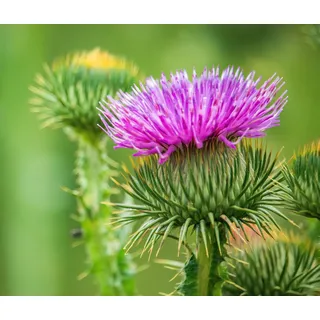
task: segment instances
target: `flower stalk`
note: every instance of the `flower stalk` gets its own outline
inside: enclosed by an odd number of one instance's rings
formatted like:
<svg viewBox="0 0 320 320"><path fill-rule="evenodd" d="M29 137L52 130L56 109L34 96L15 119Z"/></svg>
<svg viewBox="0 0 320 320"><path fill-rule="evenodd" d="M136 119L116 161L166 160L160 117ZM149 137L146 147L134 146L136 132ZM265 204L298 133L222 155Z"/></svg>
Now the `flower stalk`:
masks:
<svg viewBox="0 0 320 320"><path fill-rule="evenodd" d="M211 283L210 279L212 263L212 244L205 246L203 242L202 242L199 247L198 258L198 295L201 296L206 296L210 295L210 283Z"/></svg>
<svg viewBox="0 0 320 320"><path fill-rule="evenodd" d="M226 255L224 247L226 240L225 233L220 232L221 241L219 238L219 245L215 237L213 230L211 233L211 240L206 246L203 240L200 244L198 252L198 296L222 296L222 287L225 279L221 273Z"/></svg>

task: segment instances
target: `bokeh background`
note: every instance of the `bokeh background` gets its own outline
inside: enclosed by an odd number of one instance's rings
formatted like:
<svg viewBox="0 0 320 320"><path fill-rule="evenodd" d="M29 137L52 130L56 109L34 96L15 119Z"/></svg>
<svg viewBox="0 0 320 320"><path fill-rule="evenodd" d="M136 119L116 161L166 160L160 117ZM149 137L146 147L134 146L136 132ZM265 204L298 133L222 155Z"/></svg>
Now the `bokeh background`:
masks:
<svg viewBox="0 0 320 320"><path fill-rule="evenodd" d="M190 72L194 66L200 71L206 66L219 65L223 68L230 64L242 67L245 73L254 70L265 79L276 72L285 79L289 100L281 117L281 126L270 130L267 138L269 147L277 151L284 145L283 156L289 158L295 149L320 137L320 49L310 36L312 27L283 25L89 25L0 25L0 32L0 194L0 295L94 295L98 293L90 276L80 281L76 277L85 270L84 246L73 247L74 240L70 238L70 229L78 226L70 217L75 210L75 199L61 190L61 186L74 187L73 166L75 146L67 140L61 131L41 130L39 122L31 112L27 101L31 96L28 88L37 72L41 72L43 62L50 62L58 56L78 50L88 50L98 47L118 55L124 55L139 65L144 74L157 77L162 73L184 68ZM142 295L156 295L160 292L171 292L174 284L167 281L175 274L152 261L150 267L137 276L138 291ZM176 245L170 246L169 240L159 258L174 258ZM127 154L111 150L113 159L121 161ZM142 266L147 262L136 258L137 263Z"/></svg>

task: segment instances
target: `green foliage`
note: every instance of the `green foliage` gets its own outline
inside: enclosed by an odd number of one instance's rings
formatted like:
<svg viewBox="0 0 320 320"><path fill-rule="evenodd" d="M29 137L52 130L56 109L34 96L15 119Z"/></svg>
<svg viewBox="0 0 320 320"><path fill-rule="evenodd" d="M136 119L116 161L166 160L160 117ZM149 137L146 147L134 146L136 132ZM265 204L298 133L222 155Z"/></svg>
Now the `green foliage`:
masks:
<svg viewBox="0 0 320 320"><path fill-rule="evenodd" d="M284 165L283 172L288 188L284 188L285 193L283 199L288 209L298 214L308 217L320 219L320 141L317 146L316 144L306 147L304 151L293 159L291 169L288 165Z"/></svg>
<svg viewBox="0 0 320 320"><path fill-rule="evenodd" d="M201 240L207 248L209 242L216 241L221 252L221 230L227 234L237 232L236 227L243 229L243 225L255 224L262 235L264 231L270 234L271 229L275 226L279 228L272 214L286 218L276 207L279 203L278 193L281 189L279 185L282 179L281 172L276 168L277 156L275 158L259 143L255 147L243 141L235 150L226 147L222 144L209 141L203 149L187 148L173 153L166 163L159 166L157 156L149 156L142 160L134 169L134 175L127 174L127 185L120 185L125 191L141 204L133 206L128 206L121 204L114 204L119 208L130 209L132 213L118 219L119 223L125 224L142 219L146 220L131 238L127 247L129 248L137 241L146 236L144 250L152 249L156 241L162 237L160 248L164 240L174 229L179 229L179 248L186 237L189 229L195 230L197 247Z"/></svg>
<svg viewBox="0 0 320 320"><path fill-rule="evenodd" d="M76 131L81 133L86 132L92 132L96 134L101 134L102 130L96 125L100 122L97 109L100 101L108 95L114 96L118 90L128 91L137 79L127 70L108 69L108 70L90 68L74 65L62 64L56 67L50 67L45 64L43 75L38 74L35 80L35 85L29 89L36 95L30 102L33 106L33 111L39 113L40 118L43 122L43 127L71 127Z"/></svg>
<svg viewBox="0 0 320 320"><path fill-rule="evenodd" d="M230 275L233 279L235 285L227 284L224 289L224 294L229 295L270 296L298 296L315 295L320 294L320 265L317 259L317 247L305 240L297 240L293 238L288 241L279 239L271 242L257 244L251 249L236 255L236 266L229 268Z"/></svg>
<svg viewBox="0 0 320 320"><path fill-rule="evenodd" d="M183 270L183 276L184 278L181 283L178 284L177 289L178 293L184 296L196 296L198 291L198 263L196 258L195 255L192 255L185 264Z"/></svg>

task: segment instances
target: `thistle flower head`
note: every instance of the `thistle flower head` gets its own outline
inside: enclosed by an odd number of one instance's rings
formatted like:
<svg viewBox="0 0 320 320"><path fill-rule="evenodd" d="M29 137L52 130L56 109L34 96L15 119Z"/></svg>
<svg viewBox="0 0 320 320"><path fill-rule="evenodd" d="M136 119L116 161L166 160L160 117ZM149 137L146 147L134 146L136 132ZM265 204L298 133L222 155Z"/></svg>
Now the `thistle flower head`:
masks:
<svg viewBox="0 0 320 320"><path fill-rule="evenodd" d="M237 253L231 260L232 267L229 268L231 281L224 288L224 294L229 295L268 296L297 296L318 295L320 292L320 277L319 250L316 245L306 239L291 235L285 238L281 236L273 240L269 239L265 242L255 242L252 247Z"/></svg>
<svg viewBox="0 0 320 320"><path fill-rule="evenodd" d="M75 131L80 133L89 132L99 136L101 132L97 125L100 121L97 111L98 102L107 95L113 96L120 89L125 90L129 90L138 76L138 70L136 66L122 58L117 57L110 54L99 49L95 49L91 51L72 54L62 58L56 59L51 66L45 64L43 74L38 74L35 79L35 84L30 89L34 95L30 102L34 106L32 110L38 113L43 121L43 127L66 127L71 128Z"/></svg>
<svg viewBox="0 0 320 320"><path fill-rule="evenodd" d="M194 71L193 79L189 80L186 72L178 72L168 80L163 75L159 82L151 78L140 89L135 85L131 93L119 92L117 101L109 96L109 103L102 104L101 117L106 131L116 143L116 147L132 148L138 151L135 155L148 155L139 159L133 175L127 174L127 184L122 185L123 189L141 204L129 207L133 213L119 219L119 223L127 223L140 219L146 220L129 241L127 249L146 236L144 251L149 248L151 252L157 240L163 237L159 249L167 237L178 230L179 248L186 238L190 229L196 233L197 243L202 242L206 245L210 241L224 242L228 233L232 234L245 225L256 225L261 235L265 232L271 235L272 226L279 227L272 214L284 217L275 207L279 200L278 194L281 175L276 166L277 160L258 143L254 148L250 143L241 142L238 148L234 147L245 137L261 137L266 129L279 124L279 116L287 99L284 92L275 102L274 98L281 87L282 79L272 77L259 88L252 72L246 79L239 69L227 68L220 76L219 69L205 70L199 78ZM119 203L118 208L128 208Z"/></svg>
<svg viewBox="0 0 320 320"><path fill-rule="evenodd" d="M188 78L186 71L179 71L168 79L163 74L160 80L149 78L144 85L140 83L140 88L135 85L131 93L118 92L118 101L109 96L108 102L102 102L101 118L104 124L104 131L116 142L116 148L131 148L137 151L136 156L158 154L160 163L165 162L173 151L184 146L193 145L197 148L202 148L206 141L214 139L221 141L232 148L244 137L250 138L263 136L265 130L279 124L279 116L287 100L285 92L276 100L274 99L283 84L282 78L273 76L258 87L260 79L254 80L255 75L253 71L245 78L239 67L235 72L233 67L229 67L220 74L219 68L214 68L209 71L205 69L199 78L194 70L192 79Z"/></svg>
<svg viewBox="0 0 320 320"><path fill-rule="evenodd" d="M317 143L313 143L304 147L302 151L294 156L292 160L291 169L288 164L283 167L283 174L287 184L287 188L284 188L283 198L289 210L291 210L296 213L309 217L313 217L320 220L320 141Z"/></svg>

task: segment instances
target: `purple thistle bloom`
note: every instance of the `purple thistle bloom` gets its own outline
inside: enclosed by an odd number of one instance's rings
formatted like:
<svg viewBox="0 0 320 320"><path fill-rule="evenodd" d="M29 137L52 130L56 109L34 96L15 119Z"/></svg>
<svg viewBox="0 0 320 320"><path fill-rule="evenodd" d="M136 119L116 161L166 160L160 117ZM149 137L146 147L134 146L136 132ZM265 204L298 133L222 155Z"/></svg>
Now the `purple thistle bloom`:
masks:
<svg viewBox="0 0 320 320"><path fill-rule="evenodd" d="M230 148L235 148L236 144L244 137L251 138L265 136L264 131L271 127L279 125L279 116L287 100L286 91L268 107L284 83L281 78L273 76L262 84L259 89L257 85L261 78L254 80L255 72L251 72L246 79L239 68L234 72L233 67L229 67L219 75L219 67L208 72L206 68L199 78L194 70L192 80L189 80L186 71L180 71L170 75L170 81L162 74L160 81L153 78L147 79L145 86L140 82L140 88L135 85L132 93L125 93L121 91L118 94L119 100L108 97L109 101L102 104L101 118L105 128L101 128L116 142L115 148L131 148L138 151L135 156L159 154L159 163L165 162L172 152L183 145L193 144L198 148L202 148L205 141L212 139L217 139L223 142Z"/></svg>

